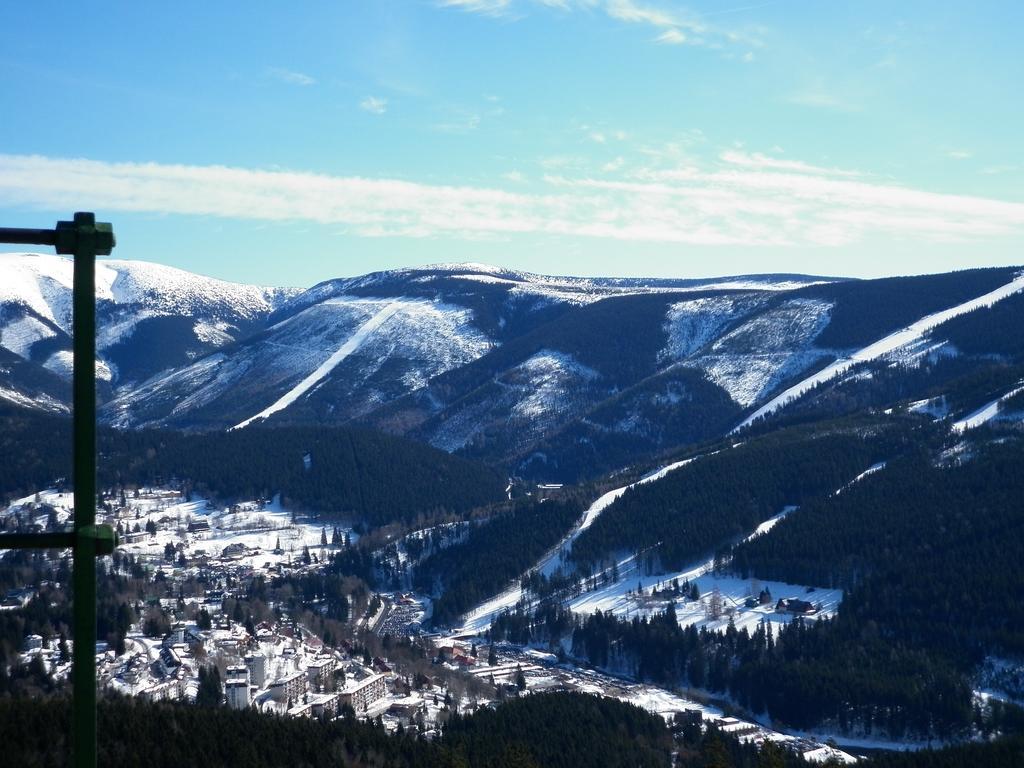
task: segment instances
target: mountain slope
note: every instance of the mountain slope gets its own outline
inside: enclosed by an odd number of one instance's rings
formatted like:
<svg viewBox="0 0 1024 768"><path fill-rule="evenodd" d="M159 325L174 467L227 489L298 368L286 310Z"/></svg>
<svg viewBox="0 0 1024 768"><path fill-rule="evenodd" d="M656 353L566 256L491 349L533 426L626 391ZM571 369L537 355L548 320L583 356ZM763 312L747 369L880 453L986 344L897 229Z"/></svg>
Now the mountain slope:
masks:
<svg viewBox="0 0 1024 768"><path fill-rule="evenodd" d="M117 260L98 260L96 271L98 376L114 388L147 378L159 371L174 368L246 336L256 330L276 307L296 293L294 289L265 288L219 281L153 263ZM0 271L5 277L0 289L0 346L24 359L65 379L71 379L71 356L73 263L68 257L28 254L0 254Z"/></svg>

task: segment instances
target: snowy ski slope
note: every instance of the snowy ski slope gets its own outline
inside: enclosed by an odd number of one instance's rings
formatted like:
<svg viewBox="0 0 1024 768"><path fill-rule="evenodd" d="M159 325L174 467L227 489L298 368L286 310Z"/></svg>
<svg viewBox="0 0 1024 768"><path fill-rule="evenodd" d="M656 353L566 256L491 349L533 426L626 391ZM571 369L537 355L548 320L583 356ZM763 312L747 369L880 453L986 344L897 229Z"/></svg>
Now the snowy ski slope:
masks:
<svg viewBox="0 0 1024 768"><path fill-rule="evenodd" d="M370 335L402 308L403 302L392 302L374 315L356 330L350 338L324 362L289 391L268 407L231 428L236 429L242 428L256 420L263 419L289 406L323 379L343 360L359 348Z"/></svg>

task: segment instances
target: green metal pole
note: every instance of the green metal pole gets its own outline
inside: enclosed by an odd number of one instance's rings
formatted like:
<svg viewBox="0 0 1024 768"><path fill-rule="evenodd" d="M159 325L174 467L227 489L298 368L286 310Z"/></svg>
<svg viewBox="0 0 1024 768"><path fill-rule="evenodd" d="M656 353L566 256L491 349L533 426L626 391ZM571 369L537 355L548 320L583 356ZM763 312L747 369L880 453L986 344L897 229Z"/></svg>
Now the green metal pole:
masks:
<svg viewBox="0 0 1024 768"><path fill-rule="evenodd" d="M78 233L74 254L73 311L73 343L74 517L76 534L95 525L96 495L96 391L95 370L96 348L95 275L96 244L94 215L76 212L73 222ZM92 537L76 535L73 564L73 611L74 633L73 658L73 741L75 765L81 768L95 768L97 760L95 645L97 633L96 608L96 542Z"/></svg>
<svg viewBox="0 0 1024 768"><path fill-rule="evenodd" d="M0 228L0 243L54 245L58 254L73 256L73 408L74 454L73 464L75 520L73 533L0 535L0 549L17 548L73 547L73 625L74 639L72 681L73 694L72 715L73 762L76 768L95 768L97 764L96 691L95 650L97 629L96 612L96 557L112 553L117 537L109 525L96 525L96 404L95 361L96 355L95 256L110 254L115 242L111 226L105 223L96 224L93 213L75 213L73 221L59 221L55 230Z"/></svg>

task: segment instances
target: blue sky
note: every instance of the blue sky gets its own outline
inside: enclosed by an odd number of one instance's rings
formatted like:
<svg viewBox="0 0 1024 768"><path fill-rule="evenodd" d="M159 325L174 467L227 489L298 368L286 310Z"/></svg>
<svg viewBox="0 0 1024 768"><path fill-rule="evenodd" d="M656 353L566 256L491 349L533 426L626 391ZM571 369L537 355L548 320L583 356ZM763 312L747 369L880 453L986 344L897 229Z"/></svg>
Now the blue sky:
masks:
<svg viewBox="0 0 1024 768"><path fill-rule="evenodd" d="M598 0L384 0L314 3L46 3L4 3L0 15L0 223L11 226L46 226L78 209L92 209L116 226L119 258L154 260L230 280L303 286L331 277L435 262L480 261L548 273L673 276L782 272L875 276L1024 262L1024 105L1019 92L1024 70L1018 39L1024 3L900 2Z"/></svg>

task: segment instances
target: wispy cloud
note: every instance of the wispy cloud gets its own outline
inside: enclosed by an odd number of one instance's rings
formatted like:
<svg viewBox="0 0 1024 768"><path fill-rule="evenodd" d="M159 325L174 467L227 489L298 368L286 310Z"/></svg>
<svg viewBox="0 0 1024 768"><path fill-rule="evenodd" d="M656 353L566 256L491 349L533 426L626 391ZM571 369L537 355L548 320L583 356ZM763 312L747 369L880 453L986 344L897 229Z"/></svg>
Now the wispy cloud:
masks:
<svg viewBox="0 0 1024 768"><path fill-rule="evenodd" d="M474 131L480 126L481 118L479 112L459 108L449 109L449 117L431 126L436 132L458 135L463 135Z"/></svg>
<svg viewBox="0 0 1024 768"><path fill-rule="evenodd" d="M946 152L946 156L955 160L964 160L972 158L974 154L972 151L961 149L954 149Z"/></svg>
<svg viewBox="0 0 1024 768"><path fill-rule="evenodd" d="M305 86L310 86L316 83L316 80L311 76L307 74L289 69L279 68L269 68L268 73L278 81L294 85Z"/></svg>
<svg viewBox="0 0 1024 768"><path fill-rule="evenodd" d="M509 9L512 4L512 0L440 0L439 4L443 7L453 7L472 12L495 16L504 15Z"/></svg>
<svg viewBox="0 0 1024 768"><path fill-rule="evenodd" d="M792 92L787 99L790 103L840 112L860 112L861 106L842 93L838 88L826 84L823 78L818 78L807 85Z"/></svg>
<svg viewBox="0 0 1024 768"><path fill-rule="evenodd" d="M371 96L366 96L360 103L360 108L367 112L378 115L384 114L387 110L388 102L386 98Z"/></svg>
<svg viewBox="0 0 1024 768"><path fill-rule="evenodd" d="M85 200L98 210L211 216L262 221L306 221L344 227L354 235L368 237L438 237L480 239L523 234L572 236L709 245L844 245L874 235L932 241L1024 235L1024 204L970 196L942 194L871 181L796 161L786 164L762 156L727 154L714 164L635 169L613 178L602 174L547 175L540 193L512 192L490 187L425 184L395 179L378 179L223 167L110 162L0 154L0 205L30 206L48 210L74 209Z"/></svg>
<svg viewBox="0 0 1024 768"><path fill-rule="evenodd" d="M676 28L670 28L655 38L656 42L664 44L680 45L687 42L686 36L683 32Z"/></svg>
<svg viewBox="0 0 1024 768"><path fill-rule="evenodd" d="M530 5L557 9L565 12L574 10L589 11L600 8L609 18L625 23L650 27L656 33L653 41L660 44L703 46L715 48L737 44L760 45L760 36L748 30L728 29L706 22L703 17L664 0L649 2L645 0L440 0L440 5L494 17L510 17L522 15ZM756 9L772 3L764 3L727 9L710 15L719 15Z"/></svg>
<svg viewBox="0 0 1024 768"><path fill-rule="evenodd" d="M738 150L728 150L720 153L719 158L726 163L751 169L786 171L795 172L804 174L842 176L861 176L859 172L819 166L800 161L775 158L759 153L749 153Z"/></svg>

